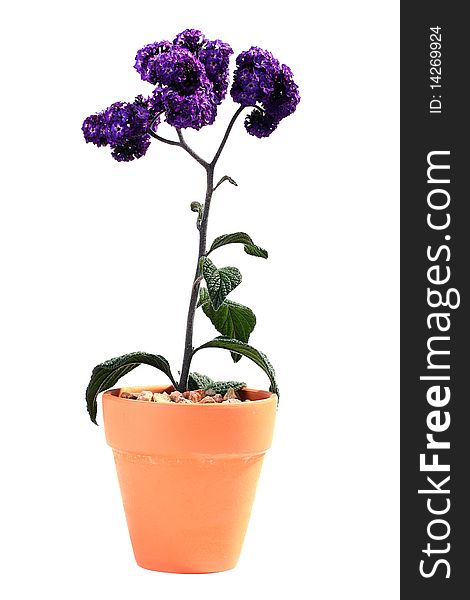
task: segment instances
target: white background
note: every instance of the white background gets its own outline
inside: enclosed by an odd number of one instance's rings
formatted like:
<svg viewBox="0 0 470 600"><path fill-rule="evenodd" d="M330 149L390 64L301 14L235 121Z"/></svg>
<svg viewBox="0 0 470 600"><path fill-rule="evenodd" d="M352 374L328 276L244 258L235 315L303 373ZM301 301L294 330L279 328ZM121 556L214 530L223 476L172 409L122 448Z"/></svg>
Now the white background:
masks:
<svg viewBox="0 0 470 600"><path fill-rule="evenodd" d="M0 589L4 598L225 599L265 597L395 599L398 592L398 2L352 1L319 2L178 2L174 3L105 1L66 2L13 2L4 11L1 27L2 74L1 343L1 571ZM138 569L132 556L110 449L105 445L103 428L91 425L85 412L84 393L92 367L107 358L138 349L165 354L176 372L180 367L186 310L198 239L189 202L203 199L205 173L181 150L154 142L145 158L128 164L113 162L107 150L84 144L80 128L84 117L119 99L131 100L136 93L151 91L133 69L135 51L144 44L173 36L188 26L229 42L237 54L254 44L268 49L293 69L303 99L298 109L268 140L249 137L239 121L217 171L236 178L239 188L224 184L214 197L209 237L244 229L271 253L268 261L250 257L234 246L219 251L216 263L238 265L245 279L231 297L254 308L259 321L250 341L269 355L276 368L282 393L274 445L267 456L242 556L235 571L205 576L160 574ZM215 377L235 377L264 389L266 376L245 359L235 366L226 352L213 350L197 354L194 367ZM212 153L236 105L227 99L215 125L187 138L206 158ZM126 383L160 383L165 376L142 366L127 377ZM196 341L204 342L216 333L201 314L195 332Z"/></svg>

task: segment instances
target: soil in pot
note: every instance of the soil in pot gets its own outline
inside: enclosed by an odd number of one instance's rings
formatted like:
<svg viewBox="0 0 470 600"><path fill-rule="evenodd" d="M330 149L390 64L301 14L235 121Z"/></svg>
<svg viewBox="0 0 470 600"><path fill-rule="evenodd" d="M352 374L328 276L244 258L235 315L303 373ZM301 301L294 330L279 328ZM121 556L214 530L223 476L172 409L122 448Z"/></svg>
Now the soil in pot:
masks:
<svg viewBox="0 0 470 600"><path fill-rule="evenodd" d="M228 388L225 394L218 393L213 389L210 388L206 390L202 389L191 391L180 392L175 390L169 393L165 391L161 393L149 390L135 391L124 389L121 390L120 397L136 400L163 403L179 403L188 404L197 403L206 404L221 403L225 404L230 403L239 403L250 400L245 399L233 388Z"/></svg>

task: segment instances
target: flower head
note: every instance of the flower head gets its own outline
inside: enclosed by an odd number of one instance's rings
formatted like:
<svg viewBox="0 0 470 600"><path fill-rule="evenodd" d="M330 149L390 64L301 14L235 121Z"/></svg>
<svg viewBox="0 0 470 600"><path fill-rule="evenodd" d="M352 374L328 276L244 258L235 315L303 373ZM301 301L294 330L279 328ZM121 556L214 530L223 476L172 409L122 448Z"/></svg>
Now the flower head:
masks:
<svg viewBox="0 0 470 600"><path fill-rule="evenodd" d="M299 90L297 85L294 81L291 69L283 64L277 75L274 84L274 90L265 101L266 110L280 120L288 116L294 112L300 100Z"/></svg>
<svg viewBox="0 0 470 600"><path fill-rule="evenodd" d="M216 103L211 84L208 81L192 95L183 96L171 89L165 89L163 101L166 113L166 122L178 128L192 128L198 130L204 126L212 124L215 120L217 110Z"/></svg>
<svg viewBox="0 0 470 600"><path fill-rule="evenodd" d="M234 79L231 91L232 98L243 106L248 106L257 102L264 103L269 96L274 90L274 84L276 76L280 69L279 61L276 60L271 53L256 47L252 47L247 51L243 52L237 57L236 62L237 68L234 74Z"/></svg>
<svg viewBox="0 0 470 600"><path fill-rule="evenodd" d="M147 132L148 126L148 113L147 109L134 103L116 102L107 109L104 114L107 138L109 144L113 147L130 139L144 136Z"/></svg>
<svg viewBox="0 0 470 600"><path fill-rule="evenodd" d="M136 158L141 158L146 153L151 141L150 136L147 134L140 137L132 138L122 143L115 146L112 151L113 158L119 162L128 162L133 160Z"/></svg>
<svg viewBox="0 0 470 600"><path fill-rule="evenodd" d="M168 51L173 45L168 41L162 41L149 44L138 50L135 59L135 63L134 67L140 75L142 80L147 81L155 85L157 81L155 74L155 60L159 55Z"/></svg>
<svg viewBox="0 0 470 600"><path fill-rule="evenodd" d="M190 127L196 129L214 122L217 107L225 97L229 81L229 59L233 51L230 45L220 40L208 40L202 32L196 29L186 29L177 35L171 43L166 41L146 45L137 52L135 67L143 79L157 86L153 96L148 98L143 104L151 114L166 112L166 122L182 128Z"/></svg>
<svg viewBox="0 0 470 600"><path fill-rule="evenodd" d="M206 39L203 33L196 29L187 29L182 32L178 34L173 41L175 45L185 48L196 55L198 53Z"/></svg>
<svg viewBox="0 0 470 600"><path fill-rule="evenodd" d="M199 52L199 58L205 69L208 78L212 83L215 97L218 104L220 104L224 98L228 87L229 65L230 55L234 53L229 44L217 39L213 41L206 41Z"/></svg>
<svg viewBox="0 0 470 600"><path fill-rule="evenodd" d="M155 82L163 86L167 86L182 95L191 95L198 89L206 78L205 69L201 62L188 50L179 46L175 46L166 52L161 54L154 59L153 70Z"/></svg>
<svg viewBox="0 0 470 600"><path fill-rule="evenodd" d="M150 137L148 133L149 125L149 111L145 105L144 99L137 98L135 103L116 102L100 113L86 117L82 127L85 139L99 146L109 145L112 149L112 156L119 161L128 161L139 158L145 154L150 143Z"/></svg>
<svg viewBox="0 0 470 600"><path fill-rule="evenodd" d="M277 128L279 121L270 114L257 109L255 109L245 118L245 127L248 133L259 138L267 137Z"/></svg>
<svg viewBox="0 0 470 600"><path fill-rule="evenodd" d="M108 143L105 124L104 113L102 112L91 115L84 120L82 127L84 137L87 143L91 142L97 146L106 146Z"/></svg>
<svg viewBox="0 0 470 600"><path fill-rule="evenodd" d="M245 121L245 127L250 134L259 137L267 137L274 131L281 120L294 112L300 100L297 86L294 81L291 70L285 65L281 65L270 52L252 46L248 51L242 52L236 59L237 68L235 72L231 93L233 100L243 106L260 106L264 112L256 110L251 113Z"/></svg>

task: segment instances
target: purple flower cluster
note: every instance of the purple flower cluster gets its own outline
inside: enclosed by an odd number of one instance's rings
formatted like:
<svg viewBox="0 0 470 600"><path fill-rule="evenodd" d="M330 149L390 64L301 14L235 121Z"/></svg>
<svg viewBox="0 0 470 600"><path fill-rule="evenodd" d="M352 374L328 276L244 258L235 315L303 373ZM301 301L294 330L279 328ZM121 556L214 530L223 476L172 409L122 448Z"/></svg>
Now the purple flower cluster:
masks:
<svg viewBox="0 0 470 600"><path fill-rule="evenodd" d="M85 118L82 128L85 140L99 146L110 146L115 160L128 162L145 155L151 142L150 125L154 130L160 121L160 115L164 114L167 123L179 129L190 128L198 130L215 122L218 106L226 96L229 80L229 59L233 52L231 46L218 39L209 41L200 30L187 29L177 35L172 42L166 40L149 44L138 50L134 66L143 80L156 87L148 98L138 95L133 103L116 102L103 111ZM255 46L237 56L231 95L234 101L242 105L256 107L245 119L245 127L249 134L260 138L269 136L277 127L281 120L294 112L300 100L299 91L289 67L280 64L271 53Z"/></svg>
<svg viewBox="0 0 470 600"><path fill-rule="evenodd" d="M99 146L110 146L112 150L112 156L118 161L123 161L127 162L144 156L150 144L150 136L148 132L149 122L149 113L146 107L137 102L133 103L116 102L102 112L90 116L85 119L82 128L85 140Z"/></svg>
<svg viewBox="0 0 470 600"><path fill-rule="evenodd" d="M192 95L188 96L181 95L177 92L171 89L167 89L163 91L163 102L165 107L166 121L170 124L180 129L190 127L199 130L204 126L212 124L215 120L216 116L216 99L209 83L208 81Z"/></svg>
<svg viewBox="0 0 470 600"><path fill-rule="evenodd" d="M214 122L218 106L224 98L228 89L229 58L233 52L230 46L220 40L207 40L203 33L195 29L187 29L176 36L172 43L165 41L147 45L137 52L135 66L142 79L157 86L152 96L149 97L147 107L152 114L159 114L153 111L165 112L167 122L175 127L199 129Z"/></svg>
<svg viewBox="0 0 470 600"><path fill-rule="evenodd" d="M134 66L141 76L142 80L146 81L156 86L158 80L157 80L155 72L155 62L158 56L163 53L168 51L172 46L171 42L165 41L146 45L138 51L135 59L136 61Z"/></svg>
<svg viewBox="0 0 470 600"><path fill-rule="evenodd" d="M229 79L228 81L229 62L230 56L233 52L231 47L227 44L218 39L213 41L206 41L199 54L199 58L204 65L208 79L213 84L213 91L216 98L217 104L220 104L225 97L228 87Z"/></svg>
<svg viewBox="0 0 470 600"><path fill-rule="evenodd" d="M99 147L108 145L108 141L104 118L104 113L97 114L93 114L86 118L82 126L83 135L87 143L92 143Z"/></svg>
<svg viewBox="0 0 470 600"><path fill-rule="evenodd" d="M198 54L203 45L206 41L204 34L200 31L196 29L187 29L182 32L178 34L172 42L177 45L185 48L196 55Z"/></svg>
<svg viewBox="0 0 470 600"><path fill-rule="evenodd" d="M300 100L299 92L291 71L286 65L281 65L270 52L252 46L248 51L242 52L236 59L237 68L234 74L234 79L231 90L232 99L243 106L258 106L245 120L245 128L250 134L260 138L269 136L277 127L281 120L294 112Z"/></svg>
<svg viewBox="0 0 470 600"><path fill-rule="evenodd" d="M233 51L230 45L218 39L214 40L208 40L201 31L193 29L187 29L176 36L173 43L186 49L193 53L204 67L207 78L212 85L212 90L214 94L216 105L220 104L225 97L228 86L229 64L229 59Z"/></svg>
<svg viewBox="0 0 470 600"><path fill-rule="evenodd" d="M158 83L171 89L184 96L192 95L196 92L206 78L204 68L200 61L188 50L182 47L176 46L175 47L157 57L154 63L154 73Z"/></svg>

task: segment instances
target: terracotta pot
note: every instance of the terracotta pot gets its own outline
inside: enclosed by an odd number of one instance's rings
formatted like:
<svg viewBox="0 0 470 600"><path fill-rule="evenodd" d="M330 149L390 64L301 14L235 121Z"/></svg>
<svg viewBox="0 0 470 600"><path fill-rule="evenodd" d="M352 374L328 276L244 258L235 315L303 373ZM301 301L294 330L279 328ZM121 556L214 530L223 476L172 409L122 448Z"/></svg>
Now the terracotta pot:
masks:
<svg viewBox="0 0 470 600"><path fill-rule="evenodd" d="M114 389L103 394L103 409L106 438L113 450L127 522L136 561L143 568L160 571L183 573L203 573L223 571L233 568L238 560L249 519L258 479L264 456L271 443L275 418L277 397L269 392L247 389L242 392L249 401L239 404L175 404L153 403L120 398L120 389ZM125 389L135 391L146 389L156 392L170 391L174 388L149 386Z"/></svg>

